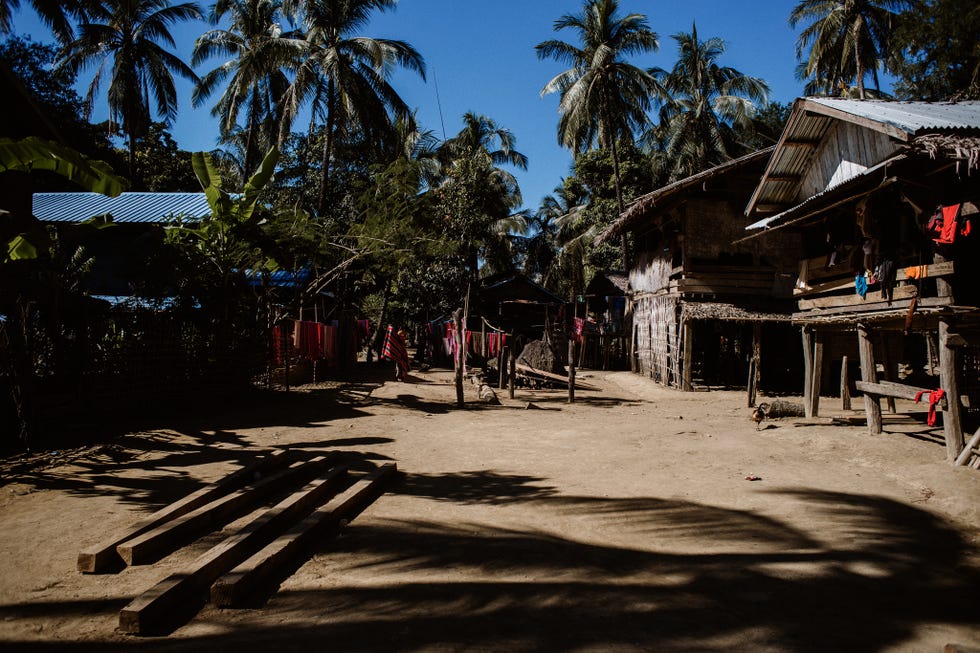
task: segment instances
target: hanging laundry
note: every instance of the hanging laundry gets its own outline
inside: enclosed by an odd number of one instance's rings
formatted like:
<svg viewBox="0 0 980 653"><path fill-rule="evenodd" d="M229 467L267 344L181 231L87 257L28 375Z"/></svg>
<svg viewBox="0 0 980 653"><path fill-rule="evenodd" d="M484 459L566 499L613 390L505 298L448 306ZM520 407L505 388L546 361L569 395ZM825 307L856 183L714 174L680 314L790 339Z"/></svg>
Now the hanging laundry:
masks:
<svg viewBox="0 0 980 653"><path fill-rule="evenodd" d="M382 357L394 362L396 366L396 375L399 380L406 382L410 364L404 337L400 332L395 330L394 326L389 325L386 334L382 350Z"/></svg>
<svg viewBox="0 0 980 653"><path fill-rule="evenodd" d="M936 422L936 405L942 400L945 395L945 391L942 389L938 389L933 391L921 391L916 394L915 401L917 404L923 395L928 394L929 398L929 407L927 419L927 424L930 426L934 426Z"/></svg>
<svg viewBox="0 0 980 653"><path fill-rule="evenodd" d="M867 280L864 274L858 274L855 278L855 287L856 293L862 297L862 299L866 297L867 292L868 288Z"/></svg>

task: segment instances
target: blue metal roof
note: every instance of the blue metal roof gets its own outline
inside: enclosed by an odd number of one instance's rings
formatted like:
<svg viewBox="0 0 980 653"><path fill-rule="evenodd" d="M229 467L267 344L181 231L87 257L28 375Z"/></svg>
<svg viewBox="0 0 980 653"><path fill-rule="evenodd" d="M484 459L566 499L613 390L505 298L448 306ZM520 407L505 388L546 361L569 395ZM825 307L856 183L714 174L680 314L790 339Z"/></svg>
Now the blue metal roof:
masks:
<svg viewBox="0 0 980 653"><path fill-rule="evenodd" d="M33 198L33 215L43 222L75 223L110 213L115 223L138 223L159 224L168 222L171 217L181 216L185 220L193 222L210 215L211 211L204 193L173 193L127 192L113 198L96 193L82 192L66 192L62 193L34 193Z"/></svg>

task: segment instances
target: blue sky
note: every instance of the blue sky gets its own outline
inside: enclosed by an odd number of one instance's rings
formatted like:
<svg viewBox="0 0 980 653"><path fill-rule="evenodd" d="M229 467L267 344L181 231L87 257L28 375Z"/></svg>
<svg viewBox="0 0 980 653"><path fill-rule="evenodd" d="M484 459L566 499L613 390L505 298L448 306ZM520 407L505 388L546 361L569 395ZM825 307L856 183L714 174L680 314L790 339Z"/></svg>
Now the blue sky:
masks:
<svg viewBox="0 0 980 653"><path fill-rule="evenodd" d="M540 96L541 88L564 67L553 61L539 61L533 46L551 38L573 41L573 31L553 32L553 23L560 15L579 12L582 0L400 0L396 11L377 15L363 35L406 40L425 58L429 70L426 82L407 72L396 73L392 82L409 106L416 107L423 127L451 137L462 128L461 116L468 111L486 115L515 134L518 149L530 158L528 171L515 171L527 208L534 208L569 174L570 154L557 145L557 95ZM802 85L794 79L796 34L786 22L795 0L682 0L621 0L621 11L646 14L651 28L660 35L660 52L632 62L637 65L670 68L676 58L676 43L670 35L689 31L696 22L699 38L722 37L727 49L719 63L763 79L770 85L773 101L790 102L802 92ZM180 83L180 115L171 130L183 150L208 150L216 146L217 131L207 108L193 109L190 104L191 85ZM177 54L189 61L193 40L208 26L200 23L183 25L174 32L178 40ZM29 34L37 41L51 41L48 32L27 12L20 12L14 31ZM83 71L80 81L87 86L89 71ZM218 64L198 68L199 75Z"/></svg>

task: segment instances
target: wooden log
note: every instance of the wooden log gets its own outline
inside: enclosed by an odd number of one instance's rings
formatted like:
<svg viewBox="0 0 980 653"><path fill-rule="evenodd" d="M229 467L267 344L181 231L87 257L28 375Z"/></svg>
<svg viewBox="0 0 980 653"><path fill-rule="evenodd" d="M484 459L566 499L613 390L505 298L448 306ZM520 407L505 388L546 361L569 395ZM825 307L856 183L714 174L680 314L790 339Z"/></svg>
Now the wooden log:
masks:
<svg viewBox="0 0 980 653"><path fill-rule="evenodd" d="M957 466L965 465L973 454L975 449L980 443L980 428L974 434L956 459L954 464Z"/></svg>
<svg viewBox="0 0 980 653"><path fill-rule="evenodd" d="M864 325L858 325L859 353L862 377L862 381L869 383L877 383L877 378L873 349L873 345L867 329ZM868 426L870 434L878 434L882 432L881 412L880 401L876 396L870 393L864 393L864 401Z"/></svg>
<svg viewBox="0 0 980 653"><path fill-rule="evenodd" d="M259 588L268 586L271 580L280 577L283 569L296 560L302 552L308 550L328 531L352 520L383 492L383 486L396 472L396 464L386 464L353 484L350 488L339 494L240 564L216 580L211 587L210 598L214 606L225 607L243 604Z"/></svg>
<svg viewBox="0 0 980 653"><path fill-rule="evenodd" d="M852 408L851 402L850 385L848 366L848 358L845 354L842 358L841 369L840 392L842 403L842 410L851 410Z"/></svg>
<svg viewBox="0 0 980 653"><path fill-rule="evenodd" d="M957 373L959 360L959 348L948 346L947 337L950 331L948 319L940 318L938 331L939 341L940 367L940 387L944 390L949 401L949 408L943 416L943 428L946 445L946 460L951 463L955 461L963 448L963 438Z"/></svg>
<svg viewBox="0 0 980 653"><path fill-rule="evenodd" d="M265 455L260 455L258 459L233 473L196 491L140 520L125 530L116 534L101 544L87 548L78 554L77 563L78 570L84 573L101 573L123 567L124 561L115 550L117 546L139 535L188 513L218 498L242 487L264 472L284 463L287 457L286 452L282 450L277 450Z"/></svg>
<svg viewBox="0 0 980 653"><path fill-rule="evenodd" d="M129 565L147 564L179 548L196 537L205 529L224 522L265 497L315 473L321 466L335 459L336 453L326 457L318 457L306 463L298 462L281 471L271 475L252 485L229 494L173 520L141 534L116 546L117 554Z"/></svg>
<svg viewBox="0 0 980 653"><path fill-rule="evenodd" d="M337 489L338 481L347 471L342 467L336 467L327 471L317 479L257 516L233 535L203 554L187 568L172 574L136 598L119 612L119 627L122 632L137 634L149 634L165 632L191 616L203 604L208 587L219 577L269 541L279 532L321 503ZM326 459L322 458L313 463L319 467Z"/></svg>

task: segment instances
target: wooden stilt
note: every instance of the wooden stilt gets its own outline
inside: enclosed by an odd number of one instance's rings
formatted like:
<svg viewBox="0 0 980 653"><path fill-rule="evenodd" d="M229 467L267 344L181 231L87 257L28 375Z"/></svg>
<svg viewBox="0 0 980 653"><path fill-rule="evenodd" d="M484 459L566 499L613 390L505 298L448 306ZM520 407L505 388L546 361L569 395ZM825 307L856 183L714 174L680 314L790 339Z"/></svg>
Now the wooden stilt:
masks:
<svg viewBox="0 0 980 653"><path fill-rule="evenodd" d="M858 325L858 340L862 380L871 383L877 383L877 378L873 349L873 345L867 328L863 325ZM872 435L882 433L880 398L864 392L864 401L869 431Z"/></svg>
<svg viewBox="0 0 980 653"><path fill-rule="evenodd" d="M804 415L808 418L813 417L812 410L813 374L813 331L808 327L803 327L801 331L802 335L802 342L804 358L804 395L803 399L804 411Z"/></svg>
<svg viewBox="0 0 980 653"><path fill-rule="evenodd" d="M883 370L882 376L883 380L891 382L896 381L895 375L892 369L887 340L884 333L881 333L878 340ZM897 413L895 401L894 397L886 397L886 402L889 412L893 414Z"/></svg>
<svg viewBox="0 0 980 653"><path fill-rule="evenodd" d="M810 416L815 417L819 415L819 403L822 386L823 352L824 348L823 335L816 331L813 335L813 360L810 402Z"/></svg>
<svg viewBox="0 0 980 653"><path fill-rule="evenodd" d="M963 447L963 437L961 421L961 405L957 379L958 359L958 347L950 345L950 325L948 320L941 318L939 324L940 385L945 392L949 406L943 417L943 425L947 462L955 462Z"/></svg>
<svg viewBox="0 0 980 653"><path fill-rule="evenodd" d="M515 396L516 360L515 349L513 345L512 345L508 353L509 360L508 369L509 367L508 380L508 390L509 398L513 399Z"/></svg>
<svg viewBox="0 0 980 653"><path fill-rule="evenodd" d="M689 392L693 390L692 377L694 333L694 328L691 320L686 320L683 324L683 340L682 344L683 350L683 363L682 378L683 390Z"/></svg>
<svg viewBox="0 0 980 653"><path fill-rule="evenodd" d="M748 407L754 407L756 402L756 397L761 376L761 328L762 326L760 322L754 322L752 326L753 332L752 350L748 386Z"/></svg>
<svg viewBox="0 0 980 653"><path fill-rule="evenodd" d="M840 388L840 394L842 402L842 410L852 410L850 388L850 383L848 366L849 362L846 355L842 357L841 367Z"/></svg>

